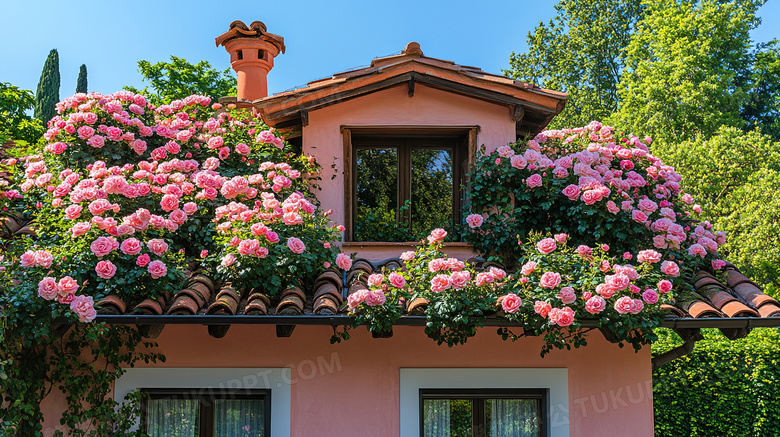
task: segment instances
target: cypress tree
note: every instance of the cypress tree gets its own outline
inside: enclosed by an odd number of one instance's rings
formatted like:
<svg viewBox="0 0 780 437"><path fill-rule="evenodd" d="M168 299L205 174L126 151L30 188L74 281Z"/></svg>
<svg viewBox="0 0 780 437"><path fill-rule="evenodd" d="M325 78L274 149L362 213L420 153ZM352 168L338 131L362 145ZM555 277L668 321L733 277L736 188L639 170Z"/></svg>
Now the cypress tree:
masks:
<svg viewBox="0 0 780 437"><path fill-rule="evenodd" d="M36 102L34 112L34 116L46 125L50 119L56 115L55 105L59 102L60 76L59 69L59 57L56 49L52 49L49 54L43 68L36 95Z"/></svg>
<svg viewBox="0 0 780 437"><path fill-rule="evenodd" d="M80 68L77 82L76 93L87 93L88 88L87 73L87 69L85 64L81 64Z"/></svg>

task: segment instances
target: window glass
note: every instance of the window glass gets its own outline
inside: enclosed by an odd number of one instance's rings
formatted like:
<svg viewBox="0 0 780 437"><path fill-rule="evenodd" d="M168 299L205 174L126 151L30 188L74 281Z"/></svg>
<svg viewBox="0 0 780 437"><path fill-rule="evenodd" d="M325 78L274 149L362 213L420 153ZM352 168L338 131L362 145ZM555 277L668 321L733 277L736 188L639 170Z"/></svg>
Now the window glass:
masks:
<svg viewBox="0 0 780 437"><path fill-rule="evenodd" d="M147 431L150 437L197 437L199 433L200 414L199 401L196 399L149 399L147 409Z"/></svg>
<svg viewBox="0 0 780 437"><path fill-rule="evenodd" d="M430 231L436 228L443 228L450 231L452 227L453 213L453 161L452 150L441 150L422 148L414 148L411 153L411 222L412 234L419 237L427 235Z"/></svg>
<svg viewBox="0 0 780 437"><path fill-rule="evenodd" d="M356 152L356 206L355 241L403 241L405 229L399 229L395 226L398 221L397 213L398 203L398 148L358 148Z"/></svg>
<svg viewBox="0 0 780 437"><path fill-rule="evenodd" d="M540 435L539 428L539 408L538 401L534 399L488 399L485 401L486 425L486 435L489 437L536 437Z"/></svg>
<svg viewBox="0 0 780 437"><path fill-rule="evenodd" d="M424 407L424 437L471 437L472 433L472 401L463 399L425 399L423 403Z"/></svg>
<svg viewBox="0 0 780 437"><path fill-rule="evenodd" d="M264 400L258 400L246 399L224 400L217 399L214 404L214 437L252 437L265 435L264 426Z"/></svg>

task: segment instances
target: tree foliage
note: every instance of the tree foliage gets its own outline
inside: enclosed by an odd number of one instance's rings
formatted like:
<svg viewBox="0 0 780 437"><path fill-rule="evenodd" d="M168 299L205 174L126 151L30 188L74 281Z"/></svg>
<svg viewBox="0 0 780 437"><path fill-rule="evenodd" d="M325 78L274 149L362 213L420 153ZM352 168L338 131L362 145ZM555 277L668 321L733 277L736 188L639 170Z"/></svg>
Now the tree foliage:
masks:
<svg viewBox="0 0 780 437"><path fill-rule="evenodd" d="M144 94L152 104L158 106L166 102L184 98L194 94L209 96L215 101L219 98L236 94L236 80L230 69L219 71L211 67L210 63L206 61L201 61L193 65L183 58L171 56L171 62L159 62L153 64L145 60L138 61L139 71L147 85L141 92L132 87L125 87L125 89L138 93Z"/></svg>
<svg viewBox="0 0 780 437"><path fill-rule="evenodd" d="M547 88L568 92L570 96L565 111L553 120L553 127L582 126L593 120L605 119L617 109L619 101L617 87L625 62L625 49L645 9L640 0L625 0L621 1L599 0L586 1L562 0L555 7L558 15L546 24L542 22L527 36L529 50L525 53L512 53L510 60L511 69L504 72L517 79L533 82Z"/></svg>
<svg viewBox="0 0 780 437"><path fill-rule="evenodd" d="M21 89L7 82L0 84L0 145L12 140L20 140L28 142L35 142L43 134L43 127L39 121L29 116L26 112L35 107L35 99L31 91Z"/></svg>
<svg viewBox="0 0 780 437"><path fill-rule="evenodd" d="M627 131L643 131L657 140L677 141L692 140L697 135L711 136L721 126L744 126L739 110L747 99L746 90L739 86L738 73L749 67L750 31L761 22L754 13L762 1L740 1L724 2L713 0L692 1L660 0L647 0L646 15L638 26L626 50L626 68L622 74L618 91L620 108L615 118L616 124Z"/></svg>
<svg viewBox="0 0 780 437"><path fill-rule="evenodd" d="M57 49L52 49L49 54L44 65L37 89L34 112L34 116L45 124L56 115L55 105L59 102L60 76L59 67L59 57Z"/></svg>
<svg viewBox="0 0 780 437"><path fill-rule="evenodd" d="M780 42L776 39L768 43L760 44L751 52L751 68L747 70L741 79L742 83L749 87L746 101L741 109L740 114L742 118L746 123L746 128L750 130L757 128L769 135L776 141L780 141Z"/></svg>
<svg viewBox="0 0 780 437"><path fill-rule="evenodd" d="M88 88L87 69L85 63L80 66L76 89L76 93L88 93Z"/></svg>

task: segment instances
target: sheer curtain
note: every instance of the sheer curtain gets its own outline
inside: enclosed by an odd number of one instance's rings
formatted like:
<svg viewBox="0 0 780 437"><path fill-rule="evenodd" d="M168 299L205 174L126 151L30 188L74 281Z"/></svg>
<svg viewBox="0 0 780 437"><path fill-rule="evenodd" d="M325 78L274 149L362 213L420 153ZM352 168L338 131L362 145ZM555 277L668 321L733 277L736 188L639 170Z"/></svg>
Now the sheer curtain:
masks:
<svg viewBox="0 0 780 437"><path fill-rule="evenodd" d="M151 437L197 437L199 432L199 400L175 399L150 399L148 402L148 432Z"/></svg>
<svg viewBox="0 0 780 437"><path fill-rule="evenodd" d="M424 408L424 437L450 437L450 400L444 400L426 399L423 404Z"/></svg>
<svg viewBox="0 0 780 437"><path fill-rule="evenodd" d="M490 413L489 427L487 435L491 437L539 437L538 402L534 399L491 399L487 401Z"/></svg>
<svg viewBox="0 0 780 437"><path fill-rule="evenodd" d="M257 400L235 399L233 400L216 400L214 406L214 437L261 437L265 435L264 424L265 424L264 411L264 400Z"/></svg>

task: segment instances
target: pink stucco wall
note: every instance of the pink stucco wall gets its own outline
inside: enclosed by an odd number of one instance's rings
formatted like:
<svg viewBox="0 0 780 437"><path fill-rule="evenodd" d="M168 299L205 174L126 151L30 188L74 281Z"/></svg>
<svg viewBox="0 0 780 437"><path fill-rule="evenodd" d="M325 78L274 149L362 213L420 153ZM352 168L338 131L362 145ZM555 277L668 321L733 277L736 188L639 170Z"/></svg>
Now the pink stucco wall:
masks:
<svg viewBox="0 0 780 437"><path fill-rule="evenodd" d="M373 339L363 327L352 330L352 339L335 345L329 344L332 328L319 326L298 326L291 338L277 338L273 325L238 325L232 327L223 339L209 337L205 326L168 325L158 339L159 350L167 356L164 367L291 367L291 436L356 436L397 437L399 433L399 393L401 368L568 368L570 437L618 436L649 437L653 435L651 364L649 347L636 354L631 347L621 348L608 342L597 331L588 336L588 346L570 351L554 351L544 358L539 357L540 343L539 338L524 338L516 342L502 341L493 328L483 328L464 345L454 347L438 346L425 335L421 327L396 327L391 339ZM56 422L62 403L46 402L48 423ZM318 365L318 360L328 362L332 369Z"/></svg>
<svg viewBox="0 0 780 437"><path fill-rule="evenodd" d="M420 85L416 87L414 97L409 97L407 85L402 85L310 112L308 125L303 128L303 148L305 154L315 156L323 168L322 179L322 191L317 194L323 208L333 210L332 221L339 223L344 223L343 139L340 126L479 126L477 145L485 144L490 150L516 140L515 126L508 107ZM374 260L397 256L407 249L386 247L357 247L358 255ZM468 253L461 250L457 255Z"/></svg>

